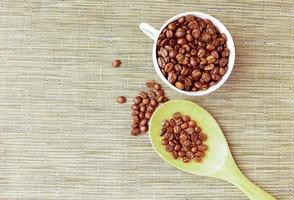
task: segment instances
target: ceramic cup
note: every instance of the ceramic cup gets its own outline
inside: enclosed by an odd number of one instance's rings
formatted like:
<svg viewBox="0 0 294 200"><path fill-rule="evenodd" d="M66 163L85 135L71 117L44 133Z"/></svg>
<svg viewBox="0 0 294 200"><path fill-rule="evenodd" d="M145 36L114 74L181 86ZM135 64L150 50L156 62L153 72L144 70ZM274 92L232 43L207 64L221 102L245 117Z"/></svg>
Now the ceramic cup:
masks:
<svg viewBox="0 0 294 200"><path fill-rule="evenodd" d="M221 87L228 78L230 75L233 69L235 60L235 48L233 40L231 35L227 29L220 21L213 17L207 14L198 12L187 12L176 15L168 20L161 26L160 30L157 30L148 24L144 23L141 23L140 26L141 31L143 32L153 40L154 40L152 56L155 69L157 73L164 83L166 84L172 89L182 94L193 96L200 96L208 94L216 90ZM206 90L193 92L194 91L188 91L180 90L170 83L169 83L160 70L157 60L156 50L156 46L159 35L166 26L170 23L182 17L188 15L192 15L203 19L207 19L211 20L214 25L218 28L220 32L225 34L227 38L227 46L230 51L229 59L228 64L228 68L227 72L223 75L220 81L215 85L210 87Z"/></svg>

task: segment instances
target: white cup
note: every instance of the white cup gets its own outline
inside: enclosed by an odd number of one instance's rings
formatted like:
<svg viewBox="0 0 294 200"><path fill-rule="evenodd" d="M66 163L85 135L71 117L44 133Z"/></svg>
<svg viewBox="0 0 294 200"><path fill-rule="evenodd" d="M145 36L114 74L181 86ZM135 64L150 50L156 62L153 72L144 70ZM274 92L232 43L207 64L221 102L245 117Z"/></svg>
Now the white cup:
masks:
<svg viewBox="0 0 294 200"><path fill-rule="evenodd" d="M154 40L152 58L153 56L153 61L155 69L157 73L164 83L165 83L172 89L180 93L192 96L200 96L208 94L216 90L223 85L230 75L233 69L235 60L235 48L233 40L231 35L227 29L220 21L213 17L207 14L198 12L186 12L177 15L171 18L165 22L162 26L159 31L154 28L148 24L145 23L141 23L140 26L141 31L143 32L153 40ZM208 88L207 90L192 92L194 91L188 91L180 90L170 83L169 83L160 70L157 60L156 50L156 46L159 35L166 26L170 23L182 17L187 15L191 15L204 19L208 19L212 21L214 25L218 28L220 32L225 34L227 38L227 46L230 51L229 59L228 64L228 69L226 73L225 73L217 84Z"/></svg>

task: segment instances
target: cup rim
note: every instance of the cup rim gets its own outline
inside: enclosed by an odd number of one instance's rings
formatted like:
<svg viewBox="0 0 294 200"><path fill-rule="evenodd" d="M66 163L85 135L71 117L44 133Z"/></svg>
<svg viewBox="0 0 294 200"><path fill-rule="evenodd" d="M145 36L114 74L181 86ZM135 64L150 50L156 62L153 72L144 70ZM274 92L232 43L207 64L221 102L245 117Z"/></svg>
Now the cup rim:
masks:
<svg viewBox="0 0 294 200"><path fill-rule="evenodd" d="M174 16L169 19L163 24L158 32L155 41L154 39L152 58L153 56L153 61L155 69L162 81L175 91L179 92L179 93L191 96L202 96L210 93L216 90L222 86L226 81L229 77L233 69L235 61L235 47L233 39L230 33L226 27L216 18L212 16L205 13L199 12L185 12ZM226 73L225 73L217 84L210 87L206 90L192 92L194 91L189 91L181 90L177 88L167 80L167 79L162 73L158 64L156 51L158 38L163 29L170 23L180 18L181 17L186 16L188 15L192 15L203 19L207 19L211 20L216 27L223 33L226 35L227 39L227 44L230 51L229 59L228 64L228 69Z"/></svg>

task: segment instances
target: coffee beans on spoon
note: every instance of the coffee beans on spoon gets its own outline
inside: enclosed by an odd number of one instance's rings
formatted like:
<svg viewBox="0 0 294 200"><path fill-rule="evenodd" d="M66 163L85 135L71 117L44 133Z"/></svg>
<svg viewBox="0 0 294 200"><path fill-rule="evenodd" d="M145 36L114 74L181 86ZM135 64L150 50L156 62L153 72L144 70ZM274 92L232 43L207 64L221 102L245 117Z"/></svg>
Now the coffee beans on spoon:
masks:
<svg viewBox="0 0 294 200"><path fill-rule="evenodd" d="M158 64L162 73L170 83L179 89L187 91L192 91L205 90L217 83L226 72L228 68L227 66L230 53L230 51L227 47L227 39L225 34L219 32L218 28L208 19L201 19L197 17L189 15L181 18L167 25L160 34L157 43L157 54Z"/></svg>
<svg viewBox="0 0 294 200"><path fill-rule="evenodd" d="M152 80L146 82L147 87L149 91L141 91L138 96L137 96L133 99L132 112L132 121L131 134L135 136L148 131L148 123L153 113L157 107L160 103L163 103L169 100L165 95L165 93L163 89L160 84Z"/></svg>
<svg viewBox="0 0 294 200"><path fill-rule="evenodd" d="M161 144L165 146L166 150L171 153L173 158L176 159L180 158L185 163L189 162L193 160L200 163L205 155L205 151L209 148L203 143L207 138L206 134L203 133L201 129L194 120L187 115L183 115L177 112L173 116L171 119L163 121L162 124L160 136L162 136Z"/></svg>

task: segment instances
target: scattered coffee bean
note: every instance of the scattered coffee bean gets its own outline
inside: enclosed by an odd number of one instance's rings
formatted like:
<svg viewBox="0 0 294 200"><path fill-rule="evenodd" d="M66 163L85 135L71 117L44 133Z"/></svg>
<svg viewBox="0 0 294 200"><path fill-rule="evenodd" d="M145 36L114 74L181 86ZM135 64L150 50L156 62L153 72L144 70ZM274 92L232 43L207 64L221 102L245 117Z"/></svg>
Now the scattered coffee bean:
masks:
<svg viewBox="0 0 294 200"><path fill-rule="evenodd" d="M164 91L160 84L152 80L150 80L146 82L146 86L148 87L148 91L147 92L141 91L138 96L136 96L133 100L134 103L131 108L132 108L132 113L133 119L131 128L131 134L134 135L138 135L141 133L147 132L148 130L148 123L151 117L157 106L161 103L163 103L169 100L165 95ZM168 139L166 143L162 141L166 146L168 144L171 146L167 148L171 152L174 150L170 147L174 147L176 144L171 141L169 143ZM167 128L166 130L162 130L163 134L167 132Z"/></svg>
<svg viewBox="0 0 294 200"><path fill-rule="evenodd" d="M119 96L117 100L118 103L125 103L126 101L126 97L124 96ZM135 108L134 110L136 110Z"/></svg>
<svg viewBox="0 0 294 200"><path fill-rule="evenodd" d="M112 66L116 68L119 67L120 67L121 63L122 62L118 59L116 59L112 62Z"/></svg>
<svg viewBox="0 0 294 200"><path fill-rule="evenodd" d="M201 128L197 126L196 122L186 115L182 115L182 114L176 111L171 119L163 121L161 125L162 126L160 136L164 138L161 140L161 144L165 146L166 150L171 153L173 158L176 159L181 158L184 163L187 163L193 160L196 162L201 162L206 153L204 153L209 147L203 143L207 138L206 134L200 132Z"/></svg>
<svg viewBox="0 0 294 200"><path fill-rule="evenodd" d="M222 77L226 72L230 51L227 47L227 38L224 33L220 33L217 27L208 19L201 19L194 16L188 15L168 24L166 28L160 33L157 45L157 60L162 73L170 83L180 90L193 91L205 90L217 84Z"/></svg>

